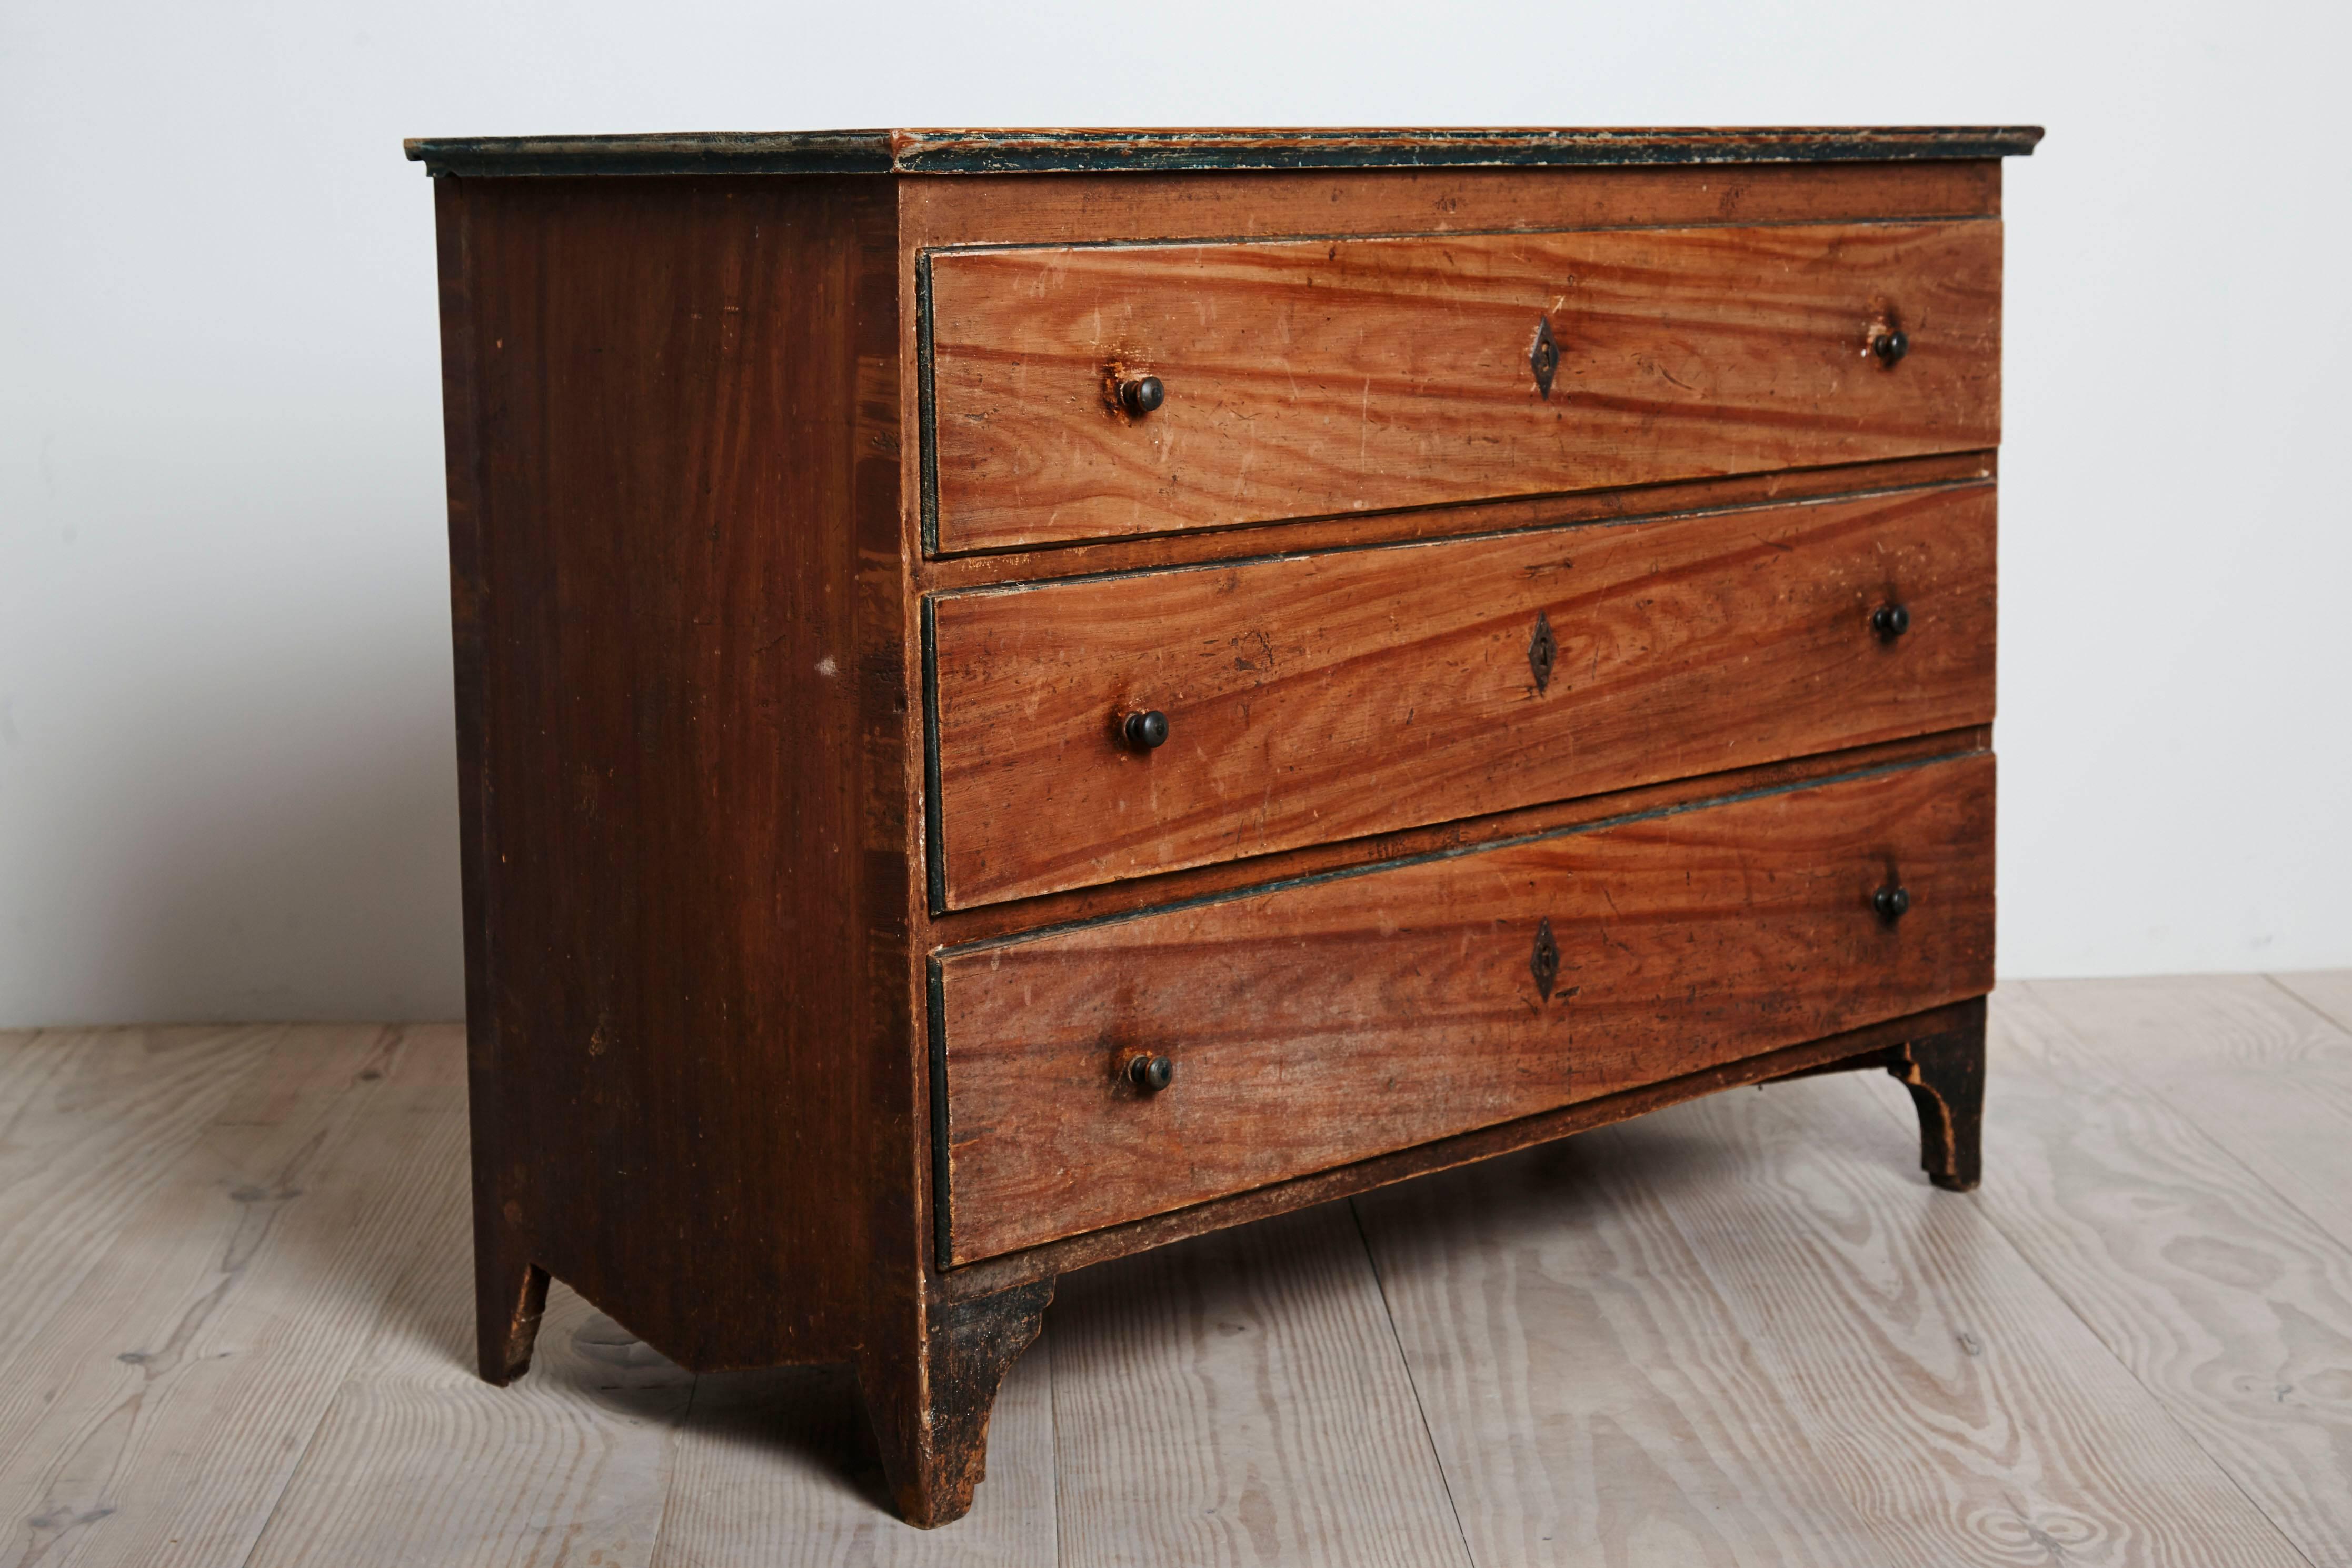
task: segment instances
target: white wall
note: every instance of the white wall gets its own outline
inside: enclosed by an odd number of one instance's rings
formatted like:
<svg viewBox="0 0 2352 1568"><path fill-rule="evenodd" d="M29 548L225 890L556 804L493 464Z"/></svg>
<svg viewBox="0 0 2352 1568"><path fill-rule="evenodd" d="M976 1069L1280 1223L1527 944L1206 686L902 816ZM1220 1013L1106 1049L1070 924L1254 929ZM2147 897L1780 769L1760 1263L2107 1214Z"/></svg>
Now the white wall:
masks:
<svg viewBox="0 0 2352 1568"><path fill-rule="evenodd" d="M1879 0L1307 5L1292 0L1102 0L1010 10L961 3L503 5L430 0L396 6L11 1L0 19L0 1024L109 1019L456 1016L462 1003L429 184L398 152L404 134L942 124L2047 123L2045 151L2010 166L2000 967L2009 975L2352 966L2352 664L2337 614L2352 572L2346 267L2352 212L2337 95L2352 28L2342 5L2013 3L1904 6Z"/></svg>

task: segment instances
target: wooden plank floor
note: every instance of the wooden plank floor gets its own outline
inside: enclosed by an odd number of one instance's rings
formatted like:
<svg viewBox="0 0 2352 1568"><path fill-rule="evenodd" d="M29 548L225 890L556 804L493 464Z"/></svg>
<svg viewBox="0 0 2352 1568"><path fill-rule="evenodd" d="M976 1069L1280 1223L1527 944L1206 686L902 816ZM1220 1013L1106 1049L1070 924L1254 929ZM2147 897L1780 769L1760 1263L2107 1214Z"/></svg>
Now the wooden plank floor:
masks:
<svg viewBox="0 0 2352 1568"><path fill-rule="evenodd" d="M1821 1078L1723 1095L1559 1145L1072 1275L996 1410L989 1479L966 1521L920 1533L890 1518L847 1374L827 1367L693 1377L558 1285L531 1375L506 1391L471 1376L461 1035L449 1026L0 1032L0 1568L131 1564L665 1565L1170 1564L2118 1565L2352 1567L2352 973L2008 985L1995 1000L1984 1189L1942 1195L1918 1175L1909 1102L1884 1074Z"/></svg>

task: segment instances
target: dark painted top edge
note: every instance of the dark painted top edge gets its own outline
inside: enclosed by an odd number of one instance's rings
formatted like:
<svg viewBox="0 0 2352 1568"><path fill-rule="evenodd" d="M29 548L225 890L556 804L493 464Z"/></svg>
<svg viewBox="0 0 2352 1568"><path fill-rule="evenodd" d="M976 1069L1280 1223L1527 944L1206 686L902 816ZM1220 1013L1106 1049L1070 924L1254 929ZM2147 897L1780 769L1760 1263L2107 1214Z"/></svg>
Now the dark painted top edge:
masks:
<svg viewBox="0 0 2352 1568"><path fill-rule="evenodd" d="M414 139L404 146L433 175L518 175L864 172L961 173L1238 171L1731 163L1984 159L2029 154L2044 133L2039 126L1960 127L1579 130L1564 129L1122 131L892 131Z"/></svg>

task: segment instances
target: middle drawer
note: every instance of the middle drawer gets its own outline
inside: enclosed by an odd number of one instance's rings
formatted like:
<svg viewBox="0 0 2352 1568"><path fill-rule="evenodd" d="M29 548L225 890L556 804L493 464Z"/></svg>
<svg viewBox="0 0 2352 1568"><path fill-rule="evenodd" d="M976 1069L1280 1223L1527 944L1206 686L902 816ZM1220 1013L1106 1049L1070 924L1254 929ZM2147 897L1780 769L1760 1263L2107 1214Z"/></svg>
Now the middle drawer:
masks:
<svg viewBox="0 0 2352 1568"><path fill-rule="evenodd" d="M1588 525L938 595L926 604L932 709L934 903L960 908L1990 721L1994 702L1995 501L1990 485L1974 484L1607 525ZM1164 714L1166 741L1148 749L1123 737L1128 715Z"/></svg>

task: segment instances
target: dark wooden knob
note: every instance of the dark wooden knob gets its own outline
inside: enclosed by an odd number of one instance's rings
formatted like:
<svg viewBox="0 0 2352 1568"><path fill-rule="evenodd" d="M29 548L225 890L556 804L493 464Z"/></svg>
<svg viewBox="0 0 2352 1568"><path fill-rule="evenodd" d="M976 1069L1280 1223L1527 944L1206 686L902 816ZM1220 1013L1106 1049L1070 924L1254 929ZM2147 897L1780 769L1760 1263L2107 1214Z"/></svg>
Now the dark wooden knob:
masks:
<svg viewBox="0 0 2352 1568"><path fill-rule="evenodd" d="M1902 360L1908 351L1907 334L1898 328L1888 328L1876 334L1872 344L1874 351L1884 365L1891 367Z"/></svg>
<svg viewBox="0 0 2352 1568"><path fill-rule="evenodd" d="M1165 397L1165 388L1159 377L1147 376L1119 382L1118 394L1121 403L1130 414L1139 417L1148 414L1161 406Z"/></svg>
<svg viewBox="0 0 2352 1568"><path fill-rule="evenodd" d="M1173 1061L1164 1055L1139 1054L1131 1058L1128 1063L1127 1075L1134 1086L1147 1092L1155 1092L1166 1089L1172 1082Z"/></svg>
<svg viewBox="0 0 2352 1568"><path fill-rule="evenodd" d="M1170 724L1165 714L1156 709L1129 714L1122 722L1121 734L1129 746L1139 750L1155 749L1166 742L1170 735Z"/></svg>
<svg viewBox="0 0 2352 1568"><path fill-rule="evenodd" d="M1901 636L1909 629L1910 618L1906 607L1900 603L1889 603L1874 610L1871 619L1872 629L1883 639L1891 641Z"/></svg>
<svg viewBox="0 0 2352 1568"><path fill-rule="evenodd" d="M1880 918L1891 924L1899 919L1909 909L1911 901L1906 889L1897 884L1880 888L1873 895L1873 905Z"/></svg>

